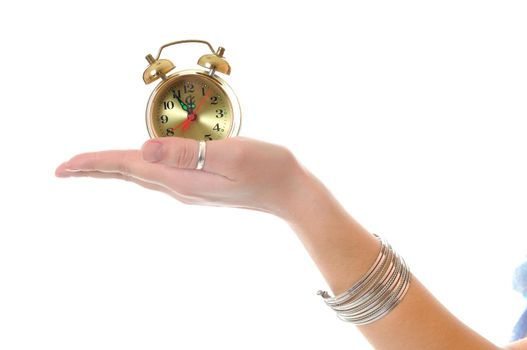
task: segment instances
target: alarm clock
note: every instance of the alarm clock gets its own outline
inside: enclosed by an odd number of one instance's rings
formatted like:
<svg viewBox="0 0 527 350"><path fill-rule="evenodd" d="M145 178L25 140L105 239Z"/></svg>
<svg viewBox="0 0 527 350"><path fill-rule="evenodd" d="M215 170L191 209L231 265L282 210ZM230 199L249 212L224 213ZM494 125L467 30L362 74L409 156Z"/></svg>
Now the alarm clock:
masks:
<svg viewBox="0 0 527 350"><path fill-rule="evenodd" d="M160 81L151 94L147 104L146 113L146 123L148 132L151 138L174 136L206 141L222 139L238 135L241 123L241 110L238 99L230 86L218 74L230 75L231 67L223 56L225 51L224 47L219 47L215 50L208 41L198 40L182 40L165 44L160 48L156 58L149 54L145 57L149 64L143 75L143 81L147 84ZM197 43L206 45L211 52L199 57L197 64L202 68L192 69L175 70L175 65L169 60L161 57L162 51L165 47L188 43Z"/></svg>

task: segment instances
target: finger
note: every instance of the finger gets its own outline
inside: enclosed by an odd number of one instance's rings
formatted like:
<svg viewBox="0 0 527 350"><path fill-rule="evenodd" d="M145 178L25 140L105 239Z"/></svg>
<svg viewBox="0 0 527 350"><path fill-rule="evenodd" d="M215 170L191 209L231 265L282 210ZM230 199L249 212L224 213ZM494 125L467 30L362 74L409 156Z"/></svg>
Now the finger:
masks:
<svg viewBox="0 0 527 350"><path fill-rule="evenodd" d="M143 161L140 151L136 150L113 150L109 151L91 152L77 155L68 161L60 165L56 171L57 176L67 176L74 172L86 172L93 171L113 173L119 173L126 176L132 176L144 180L151 179L151 173L156 170L151 166L154 165Z"/></svg>
<svg viewBox="0 0 527 350"><path fill-rule="evenodd" d="M199 144L197 140L175 137L167 137L163 138L153 139L145 142L142 148L142 156L145 161L153 163L158 163L181 169L195 169L197 165L198 151Z"/></svg>
<svg viewBox="0 0 527 350"><path fill-rule="evenodd" d="M145 162L142 158L141 151L137 150L129 150L127 151L104 151L80 154L59 166L56 171L57 177L68 177L80 172L90 172L117 173L126 176L133 177L139 180L167 187L185 197L191 197L199 193L204 193L224 186L229 181L222 176L207 172L185 169L178 169L162 164Z"/></svg>
<svg viewBox="0 0 527 350"><path fill-rule="evenodd" d="M87 177L101 179L116 179L134 183L144 188L164 193L184 203L189 204L191 201L187 198L172 190L162 185L141 180L132 176L126 176L119 173L104 172L92 171L69 171L69 177Z"/></svg>
<svg viewBox="0 0 527 350"><path fill-rule="evenodd" d="M199 142L195 140L177 137L165 137L149 140L143 144L142 151L143 159L148 162L162 164L172 167L182 169L196 169L198 159L199 147ZM229 178L229 170L233 168L232 160L243 151L243 147L237 147L241 144L241 140L230 139L222 140L207 141L206 146L205 161L203 171L217 174Z"/></svg>
<svg viewBox="0 0 527 350"><path fill-rule="evenodd" d="M104 172L94 171L71 171L66 175L61 177L87 177L101 179L114 179L137 183L138 184L148 189L159 191L165 190L165 188L161 185L154 183L147 182L134 177L130 176L123 175L119 173Z"/></svg>

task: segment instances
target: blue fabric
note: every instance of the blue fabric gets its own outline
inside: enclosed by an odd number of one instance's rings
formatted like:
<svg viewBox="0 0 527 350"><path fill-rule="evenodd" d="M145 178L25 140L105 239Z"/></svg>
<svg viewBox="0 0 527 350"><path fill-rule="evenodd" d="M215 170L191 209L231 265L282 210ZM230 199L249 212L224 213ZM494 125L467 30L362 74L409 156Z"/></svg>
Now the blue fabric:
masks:
<svg viewBox="0 0 527 350"><path fill-rule="evenodd" d="M517 291L522 294L525 299L527 299L527 260L521 264L521 265L517 267L514 274L513 283L513 288ZM516 341L525 338L527 335L527 306L514 327L512 336L511 341Z"/></svg>
<svg viewBox="0 0 527 350"><path fill-rule="evenodd" d="M512 336L511 341L516 341L525 338L527 334L527 307L514 327Z"/></svg>

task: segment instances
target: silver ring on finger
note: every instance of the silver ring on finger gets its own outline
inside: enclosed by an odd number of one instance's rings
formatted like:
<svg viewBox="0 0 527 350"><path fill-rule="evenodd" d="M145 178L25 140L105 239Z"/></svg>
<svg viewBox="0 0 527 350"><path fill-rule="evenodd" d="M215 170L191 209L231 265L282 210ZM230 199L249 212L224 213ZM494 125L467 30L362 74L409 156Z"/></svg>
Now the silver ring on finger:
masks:
<svg viewBox="0 0 527 350"><path fill-rule="evenodd" d="M202 140L203 141L199 141L199 145L197 161L196 170L202 170L204 166L205 161L206 149L206 142Z"/></svg>

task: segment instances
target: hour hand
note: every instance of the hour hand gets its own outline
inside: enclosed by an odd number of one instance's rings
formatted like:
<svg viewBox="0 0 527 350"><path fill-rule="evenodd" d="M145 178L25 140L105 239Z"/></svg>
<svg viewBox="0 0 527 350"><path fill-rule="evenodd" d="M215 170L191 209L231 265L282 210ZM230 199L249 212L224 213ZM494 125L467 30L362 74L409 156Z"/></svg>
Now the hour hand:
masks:
<svg viewBox="0 0 527 350"><path fill-rule="evenodd" d="M175 95L177 96L175 96L178 101L180 105L183 110L188 112L189 109L187 105L181 100L179 96Z"/></svg>

